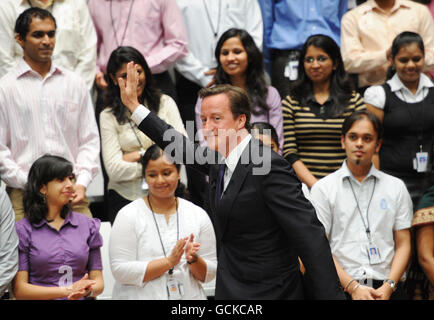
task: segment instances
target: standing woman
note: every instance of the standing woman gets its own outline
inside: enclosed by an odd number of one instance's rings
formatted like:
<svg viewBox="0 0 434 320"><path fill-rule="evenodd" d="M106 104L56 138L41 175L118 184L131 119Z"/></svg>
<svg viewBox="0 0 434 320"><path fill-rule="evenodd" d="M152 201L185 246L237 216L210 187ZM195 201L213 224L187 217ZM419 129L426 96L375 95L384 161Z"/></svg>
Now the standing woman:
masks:
<svg viewBox="0 0 434 320"><path fill-rule="evenodd" d="M423 73L424 63L424 46L422 38L416 33L410 32L403 32L393 40L391 52L392 67L396 72L392 78L382 85L369 87L365 92L364 97L368 110L375 114L383 121L384 133L383 141L376 164L381 170L403 180L412 198L413 206L416 207L427 188L433 185L432 156L434 125L434 87L430 79Z"/></svg>
<svg viewBox="0 0 434 320"><path fill-rule="evenodd" d="M214 79L216 84L230 84L243 89L246 91L252 103L251 122L266 122L271 124L275 129L278 135L279 141L279 145L283 146L283 131L282 122L281 99L277 90L273 87L267 85L265 75L264 60L263 55L248 32L242 29L231 28L221 35L215 50L215 56L218 63ZM195 108L197 128L199 132L199 138L202 145L205 142L201 132L202 126L202 122L200 118L202 100L199 97Z"/></svg>
<svg viewBox="0 0 434 320"><path fill-rule="evenodd" d="M113 224L117 213L121 208L132 201L145 195L147 187L142 178L142 167L140 160L147 148L154 143L139 130L131 118L131 114L121 101L117 78L126 78L126 66L128 62L134 61L138 74L138 91L139 101L157 114L181 133L186 134L177 106L172 98L160 92L154 85L152 75L145 59L139 51L131 47L125 46L115 49L110 56L107 67L107 72L109 76L108 83L109 84L104 101L105 108L100 115L100 125L102 145L102 156L105 169L109 178L108 187L108 214L109 220Z"/></svg>
<svg viewBox="0 0 434 320"><path fill-rule="evenodd" d="M142 161L143 174L149 186L149 194L134 201L120 210L111 232L109 249L111 269L116 282L111 296L115 299L151 300L184 299L207 299L201 283L210 281L215 277L217 264L216 253L216 241L213 227L210 219L204 210L190 202L181 198L183 191L183 185L179 183L180 175L180 165L176 165L168 159L156 144L147 149Z"/></svg>
<svg viewBox="0 0 434 320"><path fill-rule="evenodd" d="M98 296L104 289L100 248L102 244L102 238L99 233L100 221L96 218L92 219L82 214L70 210L69 203L73 190L73 165L65 159L57 156L45 155L35 161L29 171L28 182L24 191L24 203L25 217L16 223L16 228L19 239L19 268L13 282L14 292L17 299L71 299L75 300Z"/></svg>
<svg viewBox="0 0 434 320"><path fill-rule="evenodd" d="M298 71L298 78L291 86L290 93L282 102L284 133L283 155L291 164L300 180L310 188L319 179L340 168L346 156L341 147L341 129L344 119L356 110L366 109L362 97L353 89L353 85L345 71L339 47L332 38L324 35L313 35L307 39L301 50Z"/></svg>
<svg viewBox="0 0 434 320"><path fill-rule="evenodd" d="M433 152L434 118L434 87L430 79L423 72L425 61L425 53L423 40L417 33L409 32L403 32L394 39L391 50L391 66L395 73L392 78L382 85L369 87L364 95L368 110L374 113L383 121L384 133L383 142L375 165L382 170L403 180L411 196L414 208L417 209L426 202L420 200L429 187L434 186L434 174L432 170ZM429 228L421 228L415 225L413 229L415 235L413 239L415 248L412 259L412 263L406 284L409 297L416 299L428 295L426 284L427 280L419 262L427 253L421 253L420 249L429 245L420 241L421 230L433 230ZM432 251L430 260L432 264ZM415 218L419 215L416 211Z"/></svg>

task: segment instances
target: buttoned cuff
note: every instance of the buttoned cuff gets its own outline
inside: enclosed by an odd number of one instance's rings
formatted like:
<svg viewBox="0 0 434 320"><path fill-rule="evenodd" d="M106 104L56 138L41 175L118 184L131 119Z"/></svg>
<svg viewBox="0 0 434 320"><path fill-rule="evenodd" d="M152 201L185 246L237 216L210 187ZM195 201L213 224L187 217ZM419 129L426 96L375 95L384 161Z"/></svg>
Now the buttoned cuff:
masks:
<svg viewBox="0 0 434 320"><path fill-rule="evenodd" d="M131 119L138 125L149 115L150 111L149 109L142 105L139 105L136 109L132 114Z"/></svg>

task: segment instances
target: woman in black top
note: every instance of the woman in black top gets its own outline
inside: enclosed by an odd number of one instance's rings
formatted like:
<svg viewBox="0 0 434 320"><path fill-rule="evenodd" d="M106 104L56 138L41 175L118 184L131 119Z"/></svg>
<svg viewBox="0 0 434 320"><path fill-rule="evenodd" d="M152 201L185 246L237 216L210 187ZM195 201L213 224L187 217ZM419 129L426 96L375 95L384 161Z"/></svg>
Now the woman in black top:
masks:
<svg viewBox="0 0 434 320"><path fill-rule="evenodd" d="M376 166L387 173L402 179L405 183L410 193L414 206L416 206L425 190L433 184L432 162L434 125L434 88L430 79L422 73L424 65L424 46L422 38L418 34L411 32L403 32L397 36L393 42L391 53L392 67L396 72L393 77L381 86L374 86L367 89L364 97L367 109L375 114L383 121L384 131L383 143L379 153L379 158L376 162Z"/></svg>

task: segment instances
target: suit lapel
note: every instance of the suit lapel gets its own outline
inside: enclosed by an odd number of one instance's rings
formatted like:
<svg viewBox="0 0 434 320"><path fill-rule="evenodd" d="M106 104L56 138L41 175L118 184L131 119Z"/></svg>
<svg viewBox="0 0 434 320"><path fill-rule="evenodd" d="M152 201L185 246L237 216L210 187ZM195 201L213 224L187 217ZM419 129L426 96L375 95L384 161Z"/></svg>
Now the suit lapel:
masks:
<svg viewBox="0 0 434 320"><path fill-rule="evenodd" d="M215 221L220 229L217 235L220 241L223 236L225 232L228 220L229 215L232 214L231 210L233 206L234 202L237 198L241 188L250 170L250 168L253 164L250 160L250 154L251 142L249 142L238 162L230 181L221 199L220 204L216 209L215 205L214 198L216 190L216 186L217 174L214 174L214 185L210 187L212 192L211 194L212 206L214 208L213 212L215 212ZM242 161L242 159L248 159L248 161Z"/></svg>

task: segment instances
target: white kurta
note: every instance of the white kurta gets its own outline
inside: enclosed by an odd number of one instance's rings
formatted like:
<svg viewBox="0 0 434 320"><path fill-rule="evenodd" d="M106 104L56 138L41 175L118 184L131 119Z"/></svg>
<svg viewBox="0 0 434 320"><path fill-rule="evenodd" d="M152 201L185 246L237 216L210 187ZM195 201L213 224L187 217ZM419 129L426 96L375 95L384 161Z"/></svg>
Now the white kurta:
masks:
<svg viewBox="0 0 434 320"><path fill-rule="evenodd" d="M147 206L143 198L139 198L120 210L113 225L110 237L109 249L111 270L116 281L112 295L113 299L144 300L163 300L168 299L166 284L169 276L167 272L161 276L148 282L143 282L148 263L155 259L165 258L152 212ZM201 244L198 254L207 263L206 283L215 278L217 265L215 233L211 222L206 212L201 208L186 200L179 198L178 210L179 218L179 238L187 237L193 232L195 241ZM194 278L190 271L184 254L178 265L174 268L173 277L182 283L184 288L184 294L182 298L187 300L206 299L206 295L199 281ZM155 216L167 257L170 254L177 241L177 223L176 214L171 215L168 224L164 215L155 213Z"/></svg>

